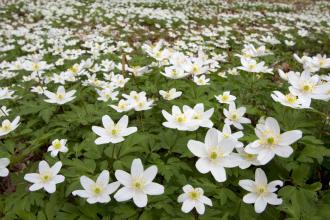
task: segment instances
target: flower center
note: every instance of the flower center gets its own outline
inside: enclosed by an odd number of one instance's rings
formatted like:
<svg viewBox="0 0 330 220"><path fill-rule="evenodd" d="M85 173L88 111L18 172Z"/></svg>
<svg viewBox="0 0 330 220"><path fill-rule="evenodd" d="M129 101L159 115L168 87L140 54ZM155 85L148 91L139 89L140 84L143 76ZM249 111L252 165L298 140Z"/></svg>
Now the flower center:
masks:
<svg viewBox="0 0 330 220"><path fill-rule="evenodd" d="M200 193L196 191L192 191L188 193L188 194L190 198L190 199L194 200L198 200L200 197Z"/></svg>
<svg viewBox="0 0 330 220"><path fill-rule="evenodd" d="M265 186L258 186L256 194L257 193L258 195L262 195L268 192L267 191L267 190Z"/></svg>
<svg viewBox="0 0 330 220"><path fill-rule="evenodd" d="M77 74L78 72L78 68L74 66L70 68L69 67L69 71L73 73L73 74Z"/></svg>
<svg viewBox="0 0 330 220"><path fill-rule="evenodd" d="M223 95L222 97L222 101L227 101L229 98L229 96L227 95Z"/></svg>
<svg viewBox="0 0 330 220"><path fill-rule="evenodd" d="M193 119L197 120L202 118L201 114L200 113L196 113L195 115L194 113Z"/></svg>
<svg viewBox="0 0 330 220"><path fill-rule="evenodd" d="M48 172L44 173L40 175L42 182L47 183L45 182L49 182L52 178L52 175Z"/></svg>
<svg viewBox="0 0 330 220"><path fill-rule="evenodd" d="M270 137L268 138L267 139L267 143L271 145L275 143L275 141L274 137Z"/></svg>
<svg viewBox="0 0 330 220"><path fill-rule="evenodd" d="M115 128L111 129L111 134L115 136L116 135L119 133L119 130Z"/></svg>
<svg viewBox="0 0 330 220"><path fill-rule="evenodd" d="M143 187L143 182L139 179L135 180L134 180L132 184L132 187L137 190L141 190Z"/></svg>
<svg viewBox="0 0 330 220"><path fill-rule="evenodd" d="M64 94L60 94L62 93L56 95L56 96L58 100L63 100L64 98Z"/></svg>
<svg viewBox="0 0 330 220"><path fill-rule="evenodd" d="M34 63L32 66L33 71L38 71L40 69L40 65L38 63Z"/></svg>
<svg viewBox="0 0 330 220"><path fill-rule="evenodd" d="M238 119L239 118L237 113L233 113L231 114L231 118L233 121L237 121Z"/></svg>
<svg viewBox="0 0 330 220"><path fill-rule="evenodd" d="M54 144L53 145L55 149L60 149L61 148L61 144L60 141L56 140Z"/></svg>
<svg viewBox="0 0 330 220"><path fill-rule="evenodd" d="M127 105L124 103L122 103L118 105L118 108L122 110L126 109Z"/></svg>
<svg viewBox="0 0 330 220"><path fill-rule="evenodd" d="M181 114L177 116L175 120L177 123L183 123L187 121L186 116L183 114Z"/></svg>
<svg viewBox="0 0 330 220"><path fill-rule="evenodd" d="M297 100L296 96L289 94L285 96L285 97L287 101L288 102L292 104L296 102Z"/></svg>
<svg viewBox="0 0 330 220"><path fill-rule="evenodd" d="M96 185L97 186L94 186L92 190L94 194L99 195L101 193L102 193L103 190L102 189L100 186Z"/></svg>
<svg viewBox="0 0 330 220"><path fill-rule="evenodd" d="M12 128L12 126L10 122L6 121L5 121L2 126L2 129L5 131L10 131Z"/></svg>
<svg viewBox="0 0 330 220"><path fill-rule="evenodd" d="M255 159L256 155L250 154L246 154L244 155L246 160L250 160L250 161Z"/></svg>
<svg viewBox="0 0 330 220"><path fill-rule="evenodd" d="M199 68L196 64L192 67L192 73L196 74L198 72Z"/></svg>
<svg viewBox="0 0 330 220"><path fill-rule="evenodd" d="M249 64L248 67L251 71L252 70L256 69L256 65L254 64Z"/></svg>
<svg viewBox="0 0 330 220"><path fill-rule="evenodd" d="M210 154L210 158L211 160L215 160L219 157L218 156L217 152L211 152Z"/></svg>
<svg viewBox="0 0 330 220"><path fill-rule="evenodd" d="M310 85L306 84L302 86L302 88L303 92L304 92L308 93L312 91L313 87Z"/></svg>

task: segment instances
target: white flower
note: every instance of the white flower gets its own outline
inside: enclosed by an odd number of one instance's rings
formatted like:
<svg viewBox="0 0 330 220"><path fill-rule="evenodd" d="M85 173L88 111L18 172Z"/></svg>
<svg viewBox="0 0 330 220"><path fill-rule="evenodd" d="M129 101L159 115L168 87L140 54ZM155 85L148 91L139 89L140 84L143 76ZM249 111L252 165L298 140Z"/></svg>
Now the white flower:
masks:
<svg viewBox="0 0 330 220"><path fill-rule="evenodd" d="M230 91L225 91L221 96L221 94L217 96L215 96L215 97L219 103L221 103L230 104L230 103L235 101L236 99L236 97L232 95L230 95Z"/></svg>
<svg viewBox="0 0 330 220"><path fill-rule="evenodd" d="M205 210L205 206L204 204L211 206L212 206L212 202L208 197L204 196L204 192L202 188L194 188L190 185L188 184L183 187L183 189L184 193L179 196L177 200L179 203L183 203L181 209L184 213L188 213L189 212L194 208L196 209L197 213L201 215L204 214Z"/></svg>
<svg viewBox="0 0 330 220"><path fill-rule="evenodd" d="M288 81L291 85L289 88L290 92L294 95L299 96L299 98L303 101L304 105L304 106L309 107L311 102L311 99L326 100L328 97L327 91L325 86L321 85L319 85L320 79L321 78L317 75L311 75L310 72L306 71L302 72L300 76L292 73L289 73L288 77Z"/></svg>
<svg viewBox="0 0 330 220"><path fill-rule="evenodd" d="M48 150L46 151L51 151L51 155L52 157L56 157L59 152L61 152L65 153L69 150L68 149L66 145L67 139L63 139L59 140L60 139L56 139L52 141L52 145L48 147Z"/></svg>
<svg viewBox="0 0 330 220"><path fill-rule="evenodd" d="M268 203L272 205L278 205L282 204L282 199L278 198L276 194L274 192L278 190L277 186L283 186L283 182L279 180L271 181L273 182L268 183L267 178L267 177L262 169L258 168L257 168L255 172L255 181L249 180L241 180L239 181L239 185L244 189L250 192L243 197L243 201L248 204L250 204L254 203L254 206L256 213L260 213L264 211Z"/></svg>
<svg viewBox="0 0 330 220"><path fill-rule="evenodd" d="M11 122L7 119L3 121L1 126L0 129L0 136L3 136L9 133L17 128L20 124L19 125L20 117L21 116L18 116Z"/></svg>
<svg viewBox="0 0 330 220"><path fill-rule="evenodd" d="M7 109L7 107L5 106L1 106L0 113L0 117L7 116L9 116L9 111L10 113L11 109Z"/></svg>
<svg viewBox="0 0 330 220"><path fill-rule="evenodd" d="M242 142L238 141L238 139L243 137L244 135L242 131L237 131L239 132L232 133L230 126L228 124L224 124L222 132L220 130L219 133L219 137L222 141L222 139L227 139L233 141L234 145L235 143L235 148L242 148L244 146Z"/></svg>
<svg viewBox="0 0 330 220"><path fill-rule="evenodd" d="M315 64L319 66L319 68L330 68L330 58L327 58L326 55L321 56L323 55L319 54L317 54L319 55L312 57L313 60Z"/></svg>
<svg viewBox="0 0 330 220"><path fill-rule="evenodd" d="M129 101L123 99L121 100L120 100L117 106L115 105L108 105L117 111L118 113L119 111L119 113L128 111L132 109L132 107Z"/></svg>
<svg viewBox="0 0 330 220"><path fill-rule="evenodd" d="M8 176L9 172L9 170L7 168L8 164L9 166L10 160L7 158L0 158L0 177L4 177Z"/></svg>
<svg viewBox="0 0 330 220"><path fill-rule="evenodd" d="M144 91L142 92L131 91L129 95L125 94L123 94L123 97L126 98L131 108L134 108L135 111L141 111L151 109L153 104L153 100L149 99L147 99L146 94Z"/></svg>
<svg viewBox="0 0 330 220"><path fill-rule="evenodd" d="M263 165L267 163L276 155L286 158L292 154L293 150L290 146L292 144L302 137L302 133L300 130L296 130L288 131L284 133L280 134L280 128L278 122L273 117L267 117L264 123L256 125L255 132L259 139L253 142L246 146L245 151L250 154L258 154L257 158Z"/></svg>
<svg viewBox="0 0 330 220"><path fill-rule="evenodd" d="M241 61L242 66L238 67L237 69L243 70L247 72L260 73L272 73L272 69L264 66L265 62L261 61L263 62L257 63L257 61L256 60L249 58L245 58L243 57L240 59Z"/></svg>
<svg viewBox="0 0 330 220"><path fill-rule="evenodd" d="M182 92L181 91L177 91L175 90L177 89L173 88L168 91L160 90L159 93L163 98L163 99L168 100L172 100L177 98L181 96L182 94Z"/></svg>
<svg viewBox="0 0 330 220"><path fill-rule="evenodd" d="M166 111L162 109L162 113L164 117L167 121L163 122L163 126L170 128L175 129L186 131L192 131L197 130L200 126L203 127L207 127L209 128L213 126L213 124L210 118L215 110L212 108L204 112L204 105L201 103L199 103L195 105L193 109L190 107L186 105L183 106L183 113L178 106L172 106L172 114L170 114Z"/></svg>
<svg viewBox="0 0 330 220"><path fill-rule="evenodd" d="M307 108L310 106L305 106L311 103L305 102L295 95L289 93L285 95L282 93L278 91L273 91L273 94L271 94L272 99L277 102L278 102L283 105L286 106L293 108L299 109L302 108Z"/></svg>
<svg viewBox="0 0 330 220"><path fill-rule="evenodd" d="M114 123L112 119L107 115L102 116L102 122L104 127L94 126L92 126L92 128L93 132L100 136L95 140L95 144L99 145L102 144L111 143L115 144L124 141L124 137L129 135L137 131L137 127L127 127L128 123L128 116L126 115L122 116L120 120L116 123Z"/></svg>
<svg viewBox="0 0 330 220"><path fill-rule="evenodd" d="M75 196L77 195L83 198L86 198L88 203L93 204L98 202L101 203L107 203L111 201L111 199L109 195L116 191L119 188L120 184L119 182L114 182L109 184L109 171L105 170L103 170L100 174L95 182L91 179L85 176L81 176L80 178L80 182L84 190L76 190L71 193Z"/></svg>
<svg viewBox="0 0 330 220"><path fill-rule="evenodd" d="M73 96L76 92L76 90L72 90L68 92L66 92L63 86L59 86L56 93L53 93L47 90L44 91L44 95L46 95L49 99L44 100L49 103L53 103L61 105L71 101L76 97L74 96Z"/></svg>
<svg viewBox="0 0 330 220"><path fill-rule="evenodd" d="M209 128L213 127L213 123L210 119L214 112L214 108L212 108L206 111L204 111L204 105L203 103L199 103L195 105L193 109L190 107L186 105L183 106L183 111L189 115L191 116L191 120L194 125L193 125L191 129L193 130L197 130L200 127L204 127Z"/></svg>
<svg viewBox="0 0 330 220"><path fill-rule="evenodd" d="M118 91L113 91L113 89L107 88L106 88L102 90L96 89L97 94L98 92L99 97L96 99L98 100L106 102L110 99L112 100L116 100L118 99L117 96L119 93Z"/></svg>
<svg viewBox="0 0 330 220"><path fill-rule="evenodd" d="M161 74L168 78L175 79L179 79L187 76L188 75L190 74L186 72L185 73L184 69L173 66L169 66L171 67L165 67L165 72L161 72Z"/></svg>
<svg viewBox="0 0 330 220"><path fill-rule="evenodd" d="M30 186L29 190L31 191L35 191L44 188L44 190L48 192L49 193L54 193L56 190L56 184L63 182L65 178L63 175L57 175L59 172L62 166L62 162L59 161L55 163L52 167L49 167L48 163L44 160L39 162L39 173L30 173L25 175L24 178L27 181L32 183L34 184Z"/></svg>
<svg viewBox="0 0 330 220"><path fill-rule="evenodd" d="M226 109L223 110L224 115L226 116L225 123L229 125L233 125L235 127L239 129L243 129L243 127L241 124L251 123L250 119L243 117L246 111L246 109L245 107L241 107L237 109L236 110L236 106L234 102L233 102L229 104L229 108L228 110Z"/></svg>
<svg viewBox="0 0 330 220"><path fill-rule="evenodd" d="M245 169L251 166L251 165L258 166L262 164L258 161L257 156L256 154L250 154L246 152L244 148L238 148L236 149L239 155L240 159L240 160L238 165L240 169Z"/></svg>
<svg viewBox="0 0 330 220"><path fill-rule="evenodd" d="M238 158L236 154L232 152L235 147L233 141L226 139L221 140L219 136L219 130L212 128L208 130L208 131L205 137L205 143L198 141L193 140L189 140L188 145L189 150L196 156L200 158L198 160L196 163L196 167L199 172L204 174L210 172L213 176L218 182L222 182L226 181L226 172L224 168L226 167L230 168L238 165Z"/></svg>
<svg viewBox="0 0 330 220"><path fill-rule="evenodd" d="M147 195L160 195L164 193L164 187L157 183L152 182L156 175L158 170L155 164L144 170L142 163L140 159L134 159L131 166L131 174L128 173L122 170L116 170L115 175L117 179L123 186L122 188L118 190L114 196L115 199L119 202L125 201L129 200L133 198L135 205L139 207L145 207L147 204L148 198L147 200Z"/></svg>
<svg viewBox="0 0 330 220"><path fill-rule="evenodd" d="M0 88L0 100L5 99L14 99L15 97L16 96L11 96L16 92L12 90L10 90L6 87L4 88Z"/></svg>
<svg viewBox="0 0 330 220"><path fill-rule="evenodd" d="M172 106L172 114L169 114L167 111L163 110L162 109L162 113L164 117L167 121L162 123L164 127L181 130L186 131L184 130L189 130L189 131L193 130L192 127L194 125L191 119L193 112L194 111L185 112L181 112L180 108L177 106Z"/></svg>
<svg viewBox="0 0 330 220"><path fill-rule="evenodd" d="M38 94L43 94L44 92L47 88L46 87L36 86L32 86L31 88L31 92L34 92Z"/></svg>
<svg viewBox="0 0 330 220"><path fill-rule="evenodd" d="M198 85L209 85L209 83L210 79L206 78L205 75L201 75L200 77L196 76L193 77L193 81Z"/></svg>

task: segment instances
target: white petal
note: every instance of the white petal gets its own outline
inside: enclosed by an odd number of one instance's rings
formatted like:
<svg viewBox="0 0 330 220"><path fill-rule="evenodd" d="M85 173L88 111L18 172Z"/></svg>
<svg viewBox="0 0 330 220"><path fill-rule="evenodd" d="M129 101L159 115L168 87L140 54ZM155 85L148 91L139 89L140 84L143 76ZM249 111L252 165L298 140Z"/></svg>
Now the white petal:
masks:
<svg viewBox="0 0 330 220"><path fill-rule="evenodd" d="M96 145L105 144L112 142L111 141L111 139L107 137L100 137L96 139L95 142Z"/></svg>
<svg viewBox="0 0 330 220"><path fill-rule="evenodd" d="M89 192L88 194L87 191L83 190L76 190L72 192L72 195L76 196L77 194L79 197L86 198L90 197L90 196Z"/></svg>
<svg viewBox="0 0 330 220"><path fill-rule="evenodd" d="M152 181L155 177L158 171L157 166L153 165L154 166L151 166L145 170L143 174L143 178L146 183L148 183L152 182Z"/></svg>
<svg viewBox="0 0 330 220"><path fill-rule="evenodd" d="M203 196L202 195L201 200L204 204L210 205L208 206L212 206L212 202L211 199L207 198L209 197Z"/></svg>
<svg viewBox="0 0 330 220"><path fill-rule="evenodd" d="M196 163L196 165L195 165L197 169L199 172L204 174L210 171L211 166L209 160L206 158L200 158Z"/></svg>
<svg viewBox="0 0 330 220"><path fill-rule="evenodd" d="M108 194L112 194L114 192L120 187L120 183L117 181L112 183L111 183L107 185L106 189L106 193Z"/></svg>
<svg viewBox="0 0 330 220"><path fill-rule="evenodd" d="M126 115L122 116L121 118L117 123L117 125L121 128L127 128L128 124L128 116Z"/></svg>
<svg viewBox="0 0 330 220"><path fill-rule="evenodd" d="M110 127L114 125L114 123L110 116L106 115L105 114L102 118L102 123L105 128L106 128Z"/></svg>
<svg viewBox="0 0 330 220"><path fill-rule="evenodd" d="M91 179L85 176L81 176L80 178L80 182L84 189L89 190L91 185L95 184L95 182Z"/></svg>
<svg viewBox="0 0 330 220"><path fill-rule="evenodd" d="M93 132L99 136L103 137L104 136L108 136L108 135L107 131L103 128L98 126L92 126L92 128Z"/></svg>
<svg viewBox="0 0 330 220"><path fill-rule="evenodd" d="M188 199L184 201L182 205L181 209L184 213L188 213L189 212L194 208L195 204L194 202Z"/></svg>
<svg viewBox="0 0 330 220"><path fill-rule="evenodd" d="M257 168L255 172L255 183L258 185L267 185L267 177L265 173L261 168Z"/></svg>
<svg viewBox="0 0 330 220"><path fill-rule="evenodd" d="M264 199L266 202L272 205L278 205L282 204L282 199L276 197L278 196L274 193L267 193L269 194L265 196Z"/></svg>
<svg viewBox="0 0 330 220"><path fill-rule="evenodd" d="M219 131L217 130L218 129L212 128L208 130L205 137L205 145L208 146L216 146L218 145L219 135Z"/></svg>
<svg viewBox="0 0 330 220"><path fill-rule="evenodd" d="M278 146L274 148L274 153L279 156L281 157L288 158L293 152L293 151L292 147L288 146Z"/></svg>
<svg viewBox="0 0 330 220"><path fill-rule="evenodd" d="M248 203L246 204L251 204L256 202L257 198L258 198L256 193L250 193L246 194L243 198L243 202Z"/></svg>
<svg viewBox="0 0 330 220"><path fill-rule="evenodd" d="M38 166L39 172L40 173L42 173L49 170L50 168L48 164L45 160L39 162L39 168Z"/></svg>
<svg viewBox="0 0 330 220"><path fill-rule="evenodd" d="M258 197L254 205L254 206L256 213L260 213L264 211L267 205L267 203L262 197Z"/></svg>
<svg viewBox="0 0 330 220"><path fill-rule="evenodd" d="M273 131L276 135L280 134L280 128L278 123L277 120L271 117L267 117L269 118L266 118L265 123L266 126Z"/></svg>
<svg viewBox="0 0 330 220"><path fill-rule="evenodd" d="M283 133L283 134L280 135L280 140L279 144L282 145L290 145L298 140L302 137L302 132L299 130L291 130L293 131L288 131Z"/></svg>
<svg viewBox="0 0 330 220"><path fill-rule="evenodd" d="M44 189L49 193L54 193L56 190L56 185L53 183L49 183L44 185Z"/></svg>
<svg viewBox="0 0 330 220"><path fill-rule="evenodd" d="M255 187L255 182L251 180L240 180L239 182L239 186L240 186L244 189L251 192L254 191Z"/></svg>
<svg viewBox="0 0 330 220"><path fill-rule="evenodd" d="M224 168L222 167L217 167L216 169L212 168L211 171L212 174L216 181L221 182L227 181L226 180L226 172Z"/></svg>
<svg viewBox="0 0 330 220"><path fill-rule="evenodd" d="M274 158L275 154L273 151L269 150L263 150L259 152L257 158L258 162L259 160L262 165L266 164L271 160ZM247 150L246 152L248 152Z"/></svg>
<svg viewBox="0 0 330 220"><path fill-rule="evenodd" d="M29 173L31 174L26 174L24 177L25 180L32 183L36 183L40 182L40 175L36 173Z"/></svg>
<svg viewBox="0 0 330 220"><path fill-rule="evenodd" d="M179 195L177 200L180 204L181 203L187 199L189 198L187 194L186 193L182 193L184 194Z"/></svg>
<svg viewBox="0 0 330 220"><path fill-rule="evenodd" d="M130 174L124 171L120 170L116 170L115 172L115 176L118 181L123 185L128 186L130 186L132 182L132 179Z"/></svg>
<svg viewBox="0 0 330 220"><path fill-rule="evenodd" d="M161 185L160 184L151 182L152 183L147 184L144 188L143 190L144 192L145 193L149 195L160 195L164 193L164 187Z"/></svg>
<svg viewBox="0 0 330 220"><path fill-rule="evenodd" d="M194 189L191 185L187 184L188 185L183 186L183 191L186 193L188 193L194 190Z"/></svg>
<svg viewBox="0 0 330 220"><path fill-rule="evenodd" d="M196 202L195 206L196 210L198 213L198 214L203 215L205 211L205 207L203 203L199 202Z"/></svg>
<svg viewBox="0 0 330 220"><path fill-rule="evenodd" d="M138 177L142 175L143 175L144 170L141 159L134 159L131 166L131 173L132 177Z"/></svg>
<svg viewBox="0 0 330 220"><path fill-rule="evenodd" d="M279 180L275 180L273 181L272 181L268 184L267 189L269 192L274 192L278 190L277 186L281 186L279 187L283 186L283 182Z"/></svg>
<svg viewBox="0 0 330 220"><path fill-rule="evenodd" d="M104 186L108 185L109 181L109 171L105 170L103 170L98 177L96 181L96 183L100 184L100 185Z"/></svg>
<svg viewBox="0 0 330 220"><path fill-rule="evenodd" d="M7 158L0 158L0 168L3 168L8 166L10 162L11 161Z"/></svg>
<svg viewBox="0 0 330 220"><path fill-rule="evenodd" d="M53 175L56 175L60 170L62 166L62 163L63 162L59 161L55 163L51 168Z"/></svg>
<svg viewBox="0 0 330 220"><path fill-rule="evenodd" d="M115 199L119 202L130 200L133 196L134 192L131 188L126 187L122 187L122 188L118 190L114 196Z"/></svg>
<svg viewBox="0 0 330 220"><path fill-rule="evenodd" d="M200 157L207 157L207 151L206 151L204 143L200 142L201 141L189 140L188 144L188 148L195 156Z"/></svg>
<svg viewBox="0 0 330 220"><path fill-rule="evenodd" d="M31 191L35 191L40 189L43 188L43 184L39 183L36 183L32 185L29 187L30 192Z"/></svg>
<svg viewBox="0 0 330 220"><path fill-rule="evenodd" d="M141 208L146 206L148 201L147 196L147 195L142 192L135 192L135 194L133 196L133 200L136 205L137 206Z"/></svg>
<svg viewBox="0 0 330 220"><path fill-rule="evenodd" d="M56 175L53 180L55 184L57 184L63 182L64 182L65 178L63 175Z"/></svg>

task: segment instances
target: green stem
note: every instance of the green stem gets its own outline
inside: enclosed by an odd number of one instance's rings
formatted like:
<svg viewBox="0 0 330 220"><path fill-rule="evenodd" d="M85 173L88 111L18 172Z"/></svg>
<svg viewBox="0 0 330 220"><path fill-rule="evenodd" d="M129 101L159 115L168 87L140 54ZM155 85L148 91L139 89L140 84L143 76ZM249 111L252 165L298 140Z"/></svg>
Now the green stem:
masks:
<svg viewBox="0 0 330 220"><path fill-rule="evenodd" d="M144 128L143 119L143 114L141 110L139 113L140 118L139 116L140 120L140 124L143 132L144 132Z"/></svg>
<svg viewBox="0 0 330 220"><path fill-rule="evenodd" d="M113 144L112 157L113 159L117 159L115 156L115 152L116 144Z"/></svg>

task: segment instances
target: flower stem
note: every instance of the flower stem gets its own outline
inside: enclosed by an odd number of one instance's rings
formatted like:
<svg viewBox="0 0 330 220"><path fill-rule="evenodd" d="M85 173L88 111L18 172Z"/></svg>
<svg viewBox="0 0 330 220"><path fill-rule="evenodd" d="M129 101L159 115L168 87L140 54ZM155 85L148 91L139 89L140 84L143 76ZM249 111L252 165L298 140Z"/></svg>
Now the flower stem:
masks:
<svg viewBox="0 0 330 220"><path fill-rule="evenodd" d="M116 144L113 144L112 157L113 159L117 159L117 157L115 157L115 152Z"/></svg>

